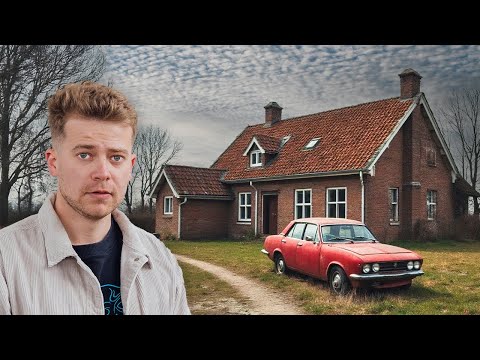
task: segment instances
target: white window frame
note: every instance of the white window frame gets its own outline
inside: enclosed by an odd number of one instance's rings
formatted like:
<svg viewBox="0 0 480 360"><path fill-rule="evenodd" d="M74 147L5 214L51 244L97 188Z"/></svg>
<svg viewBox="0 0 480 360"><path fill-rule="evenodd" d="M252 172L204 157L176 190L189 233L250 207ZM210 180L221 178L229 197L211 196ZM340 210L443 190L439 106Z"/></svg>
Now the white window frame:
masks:
<svg viewBox="0 0 480 360"><path fill-rule="evenodd" d="M345 204L345 218L348 218L348 214L347 209L348 211L347 192L347 187L332 187L326 189L326 206L325 213L327 217L330 217L328 211L329 205L334 204L336 205L336 211L335 218L339 218L338 214L339 212L339 204ZM337 200L334 202L330 202L329 199L329 191L330 191L335 189L336 193L336 198ZM338 201L338 194L338 190L345 190L345 201Z"/></svg>
<svg viewBox="0 0 480 360"><path fill-rule="evenodd" d="M250 167L257 167L262 166L261 155L261 150L252 150L250 154Z"/></svg>
<svg viewBox="0 0 480 360"><path fill-rule="evenodd" d="M240 192L238 196L238 221L241 222L251 222L251 208L252 206L251 201L252 199L251 192ZM245 218L241 218L241 209L245 207ZM250 218L246 217L248 216L248 208L250 208ZM248 195L250 195L250 203L247 203ZM244 204L242 204L242 197L246 198L245 199Z"/></svg>
<svg viewBox="0 0 480 360"><path fill-rule="evenodd" d="M309 150L315 148L320 140L320 138L314 138L310 140L304 148L305 150Z"/></svg>
<svg viewBox="0 0 480 360"><path fill-rule="evenodd" d="M312 204L313 198L312 199L313 193L313 192L311 188L309 189L297 189L295 190L294 209L295 219L302 218L306 217L305 216L305 209L306 207L310 207L310 214L309 218L313 216L313 208ZM297 201L298 198L297 195L299 192L303 192L303 202L299 203ZM305 192L310 192L310 202L305 202ZM298 216L297 210L297 206L301 206L302 216Z"/></svg>
<svg viewBox="0 0 480 360"><path fill-rule="evenodd" d="M427 219L430 220L434 220L436 219L437 207L437 196L438 194L436 190L427 190ZM433 218L431 215L433 212Z"/></svg>
<svg viewBox="0 0 480 360"><path fill-rule="evenodd" d="M169 215L173 214L173 196L165 196L164 199L164 213L165 215ZM170 209L168 209L168 202L170 205Z"/></svg>
<svg viewBox="0 0 480 360"><path fill-rule="evenodd" d="M389 197L390 207L389 211L390 215L390 222L398 223L399 221L399 207L398 203L399 197L399 188L389 188ZM396 209L395 210L395 213L393 218L391 217L392 213L392 208ZM396 193L396 198L395 200L393 196L390 196L391 193L394 194Z"/></svg>

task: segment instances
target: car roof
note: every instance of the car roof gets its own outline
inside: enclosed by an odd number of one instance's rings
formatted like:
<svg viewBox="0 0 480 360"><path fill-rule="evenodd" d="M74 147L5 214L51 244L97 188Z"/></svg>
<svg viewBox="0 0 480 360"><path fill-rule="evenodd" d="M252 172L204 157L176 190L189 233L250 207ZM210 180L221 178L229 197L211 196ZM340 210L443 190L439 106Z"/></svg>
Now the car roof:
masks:
<svg viewBox="0 0 480 360"><path fill-rule="evenodd" d="M313 217L309 218L302 218L296 219L293 221L298 222L307 222L314 223L320 225L333 225L344 224L365 225L361 222L356 220L340 218L334 218L316 217Z"/></svg>

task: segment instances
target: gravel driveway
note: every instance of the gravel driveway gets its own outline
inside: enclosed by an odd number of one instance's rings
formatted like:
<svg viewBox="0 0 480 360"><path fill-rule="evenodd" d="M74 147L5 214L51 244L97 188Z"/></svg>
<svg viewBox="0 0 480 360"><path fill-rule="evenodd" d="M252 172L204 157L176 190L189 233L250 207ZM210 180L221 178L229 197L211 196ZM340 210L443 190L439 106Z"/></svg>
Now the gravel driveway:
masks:
<svg viewBox="0 0 480 360"><path fill-rule="evenodd" d="M203 261L197 260L181 255L175 255L179 261L187 263L213 274L222 280L234 287L244 296L249 300L248 305L248 309L245 309L245 305L238 305L238 313L233 310L229 311L230 314L235 313L239 314L290 315L302 315L303 313L299 308L288 300L281 292L272 290L267 288L258 282L236 274L224 268Z"/></svg>

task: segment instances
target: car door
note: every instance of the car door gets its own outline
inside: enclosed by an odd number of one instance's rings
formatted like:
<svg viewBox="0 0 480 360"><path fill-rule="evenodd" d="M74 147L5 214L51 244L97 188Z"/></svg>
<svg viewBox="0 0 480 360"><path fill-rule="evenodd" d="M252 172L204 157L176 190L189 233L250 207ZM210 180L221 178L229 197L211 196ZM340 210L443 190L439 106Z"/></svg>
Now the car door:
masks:
<svg viewBox="0 0 480 360"><path fill-rule="evenodd" d="M296 256L296 262L298 270L302 272L315 277L319 277L319 271L320 255L321 243L319 238L318 229L318 225L309 223L306 226L306 227L301 241L297 243Z"/></svg>
<svg viewBox="0 0 480 360"><path fill-rule="evenodd" d="M303 233L306 227L306 223L295 223L291 228L286 235L281 241L281 250L284 257L286 263L289 268L297 269L296 259L296 255L297 247L298 243L302 241Z"/></svg>

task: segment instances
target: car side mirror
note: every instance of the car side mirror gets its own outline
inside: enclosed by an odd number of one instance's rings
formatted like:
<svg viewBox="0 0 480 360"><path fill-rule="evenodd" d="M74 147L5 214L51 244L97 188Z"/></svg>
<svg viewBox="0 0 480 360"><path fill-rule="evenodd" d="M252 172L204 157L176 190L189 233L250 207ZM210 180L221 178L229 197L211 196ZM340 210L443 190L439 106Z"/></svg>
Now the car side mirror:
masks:
<svg viewBox="0 0 480 360"><path fill-rule="evenodd" d="M306 237L305 235L305 240L307 241L311 241L314 239L312 237L307 235Z"/></svg>

